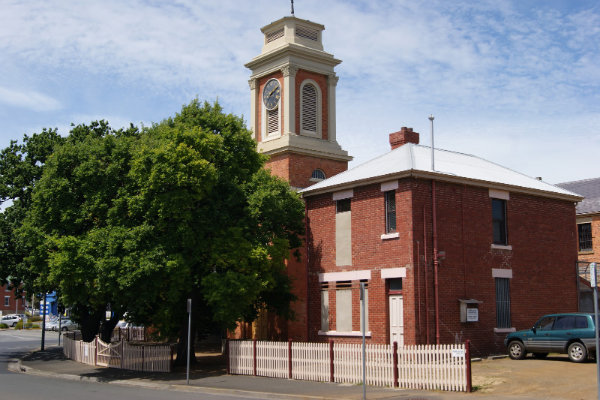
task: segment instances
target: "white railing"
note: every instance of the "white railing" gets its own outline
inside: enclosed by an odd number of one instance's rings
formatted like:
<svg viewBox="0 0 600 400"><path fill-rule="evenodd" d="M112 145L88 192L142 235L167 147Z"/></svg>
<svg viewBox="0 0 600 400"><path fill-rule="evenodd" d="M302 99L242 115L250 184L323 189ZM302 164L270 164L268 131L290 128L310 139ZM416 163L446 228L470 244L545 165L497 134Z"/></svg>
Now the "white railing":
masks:
<svg viewBox="0 0 600 400"><path fill-rule="evenodd" d="M229 341L228 346L228 372L232 374L250 375L356 384L362 383L362 344L334 343L266 342L262 341ZM367 344L366 349L366 383L370 385L420 389L455 391L470 391L470 363L467 344L447 345L422 345L401 347L394 351L394 347L390 345Z"/></svg>
<svg viewBox="0 0 600 400"><path fill-rule="evenodd" d="M106 343L96 337L94 341L87 343L80 340L75 340L73 334L64 334L63 352L66 357L75 361L91 365L96 365L137 371L150 372L171 372L172 358L172 346L169 344L156 344L132 345L125 341Z"/></svg>

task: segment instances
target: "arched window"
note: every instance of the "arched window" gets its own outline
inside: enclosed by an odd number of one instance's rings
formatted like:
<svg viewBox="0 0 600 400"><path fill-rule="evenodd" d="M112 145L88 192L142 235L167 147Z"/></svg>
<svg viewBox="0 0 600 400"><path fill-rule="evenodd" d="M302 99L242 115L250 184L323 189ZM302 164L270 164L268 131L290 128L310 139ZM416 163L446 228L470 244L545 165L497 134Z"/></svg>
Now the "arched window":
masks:
<svg viewBox="0 0 600 400"><path fill-rule="evenodd" d="M315 169L312 173L310 180L313 181L320 181L326 179L325 173L321 170L319 169Z"/></svg>
<svg viewBox="0 0 600 400"><path fill-rule="evenodd" d="M321 93L317 83L311 80L307 80L301 84L301 103L300 122L301 134L321 136L321 105L320 103Z"/></svg>

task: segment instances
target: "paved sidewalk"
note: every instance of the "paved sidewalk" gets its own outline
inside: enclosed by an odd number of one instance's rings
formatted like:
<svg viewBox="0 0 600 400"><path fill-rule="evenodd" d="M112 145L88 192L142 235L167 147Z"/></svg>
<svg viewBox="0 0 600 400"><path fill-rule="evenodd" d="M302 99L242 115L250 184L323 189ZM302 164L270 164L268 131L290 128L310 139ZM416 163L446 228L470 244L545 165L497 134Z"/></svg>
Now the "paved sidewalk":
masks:
<svg viewBox="0 0 600 400"><path fill-rule="evenodd" d="M64 358L61 347L51 347L44 351L36 351L21 360L15 360L8 365L11 371L72 380L102 382L114 384L190 392L234 395L236 394L263 399L362 399L363 389L361 385L355 385L301 381L225 374L220 365L208 363L204 369L190 372L190 384L186 385L186 373L180 370L170 373L146 373L91 366ZM491 398L500 398L496 396L489 396L478 394L420 391L371 387L367 388L367 399L412 399L419 400ZM527 397L517 397L522 400Z"/></svg>

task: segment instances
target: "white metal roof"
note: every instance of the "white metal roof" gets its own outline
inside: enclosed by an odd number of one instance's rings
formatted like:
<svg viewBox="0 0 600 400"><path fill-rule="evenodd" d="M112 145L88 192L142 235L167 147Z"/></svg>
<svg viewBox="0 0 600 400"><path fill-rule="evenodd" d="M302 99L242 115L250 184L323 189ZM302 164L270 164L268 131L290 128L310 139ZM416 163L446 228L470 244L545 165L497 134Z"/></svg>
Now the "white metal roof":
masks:
<svg viewBox="0 0 600 400"><path fill-rule="evenodd" d="M315 184L301 191L302 195L307 196L349 188L375 182L379 182L407 176L414 176L439 180L457 181L474 185L526 192L553 197L557 197L575 201L581 201L582 197L570 191L528 176L475 156L441 149L435 149L435 172L431 168L431 147L408 143L381 156Z"/></svg>

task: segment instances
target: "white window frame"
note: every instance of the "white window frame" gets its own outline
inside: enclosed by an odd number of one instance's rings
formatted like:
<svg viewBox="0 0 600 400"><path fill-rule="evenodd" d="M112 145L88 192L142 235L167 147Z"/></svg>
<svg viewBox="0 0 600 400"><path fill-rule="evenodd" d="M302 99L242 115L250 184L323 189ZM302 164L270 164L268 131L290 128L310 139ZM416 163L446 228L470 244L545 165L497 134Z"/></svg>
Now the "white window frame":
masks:
<svg viewBox="0 0 600 400"><path fill-rule="evenodd" d="M316 81L309 79L305 79L301 84L299 88L300 112L300 134L303 135L317 137L322 137L322 93L320 88ZM314 86L316 90L316 132L304 130L303 127L303 110L304 106L303 95L303 89L308 83Z"/></svg>

